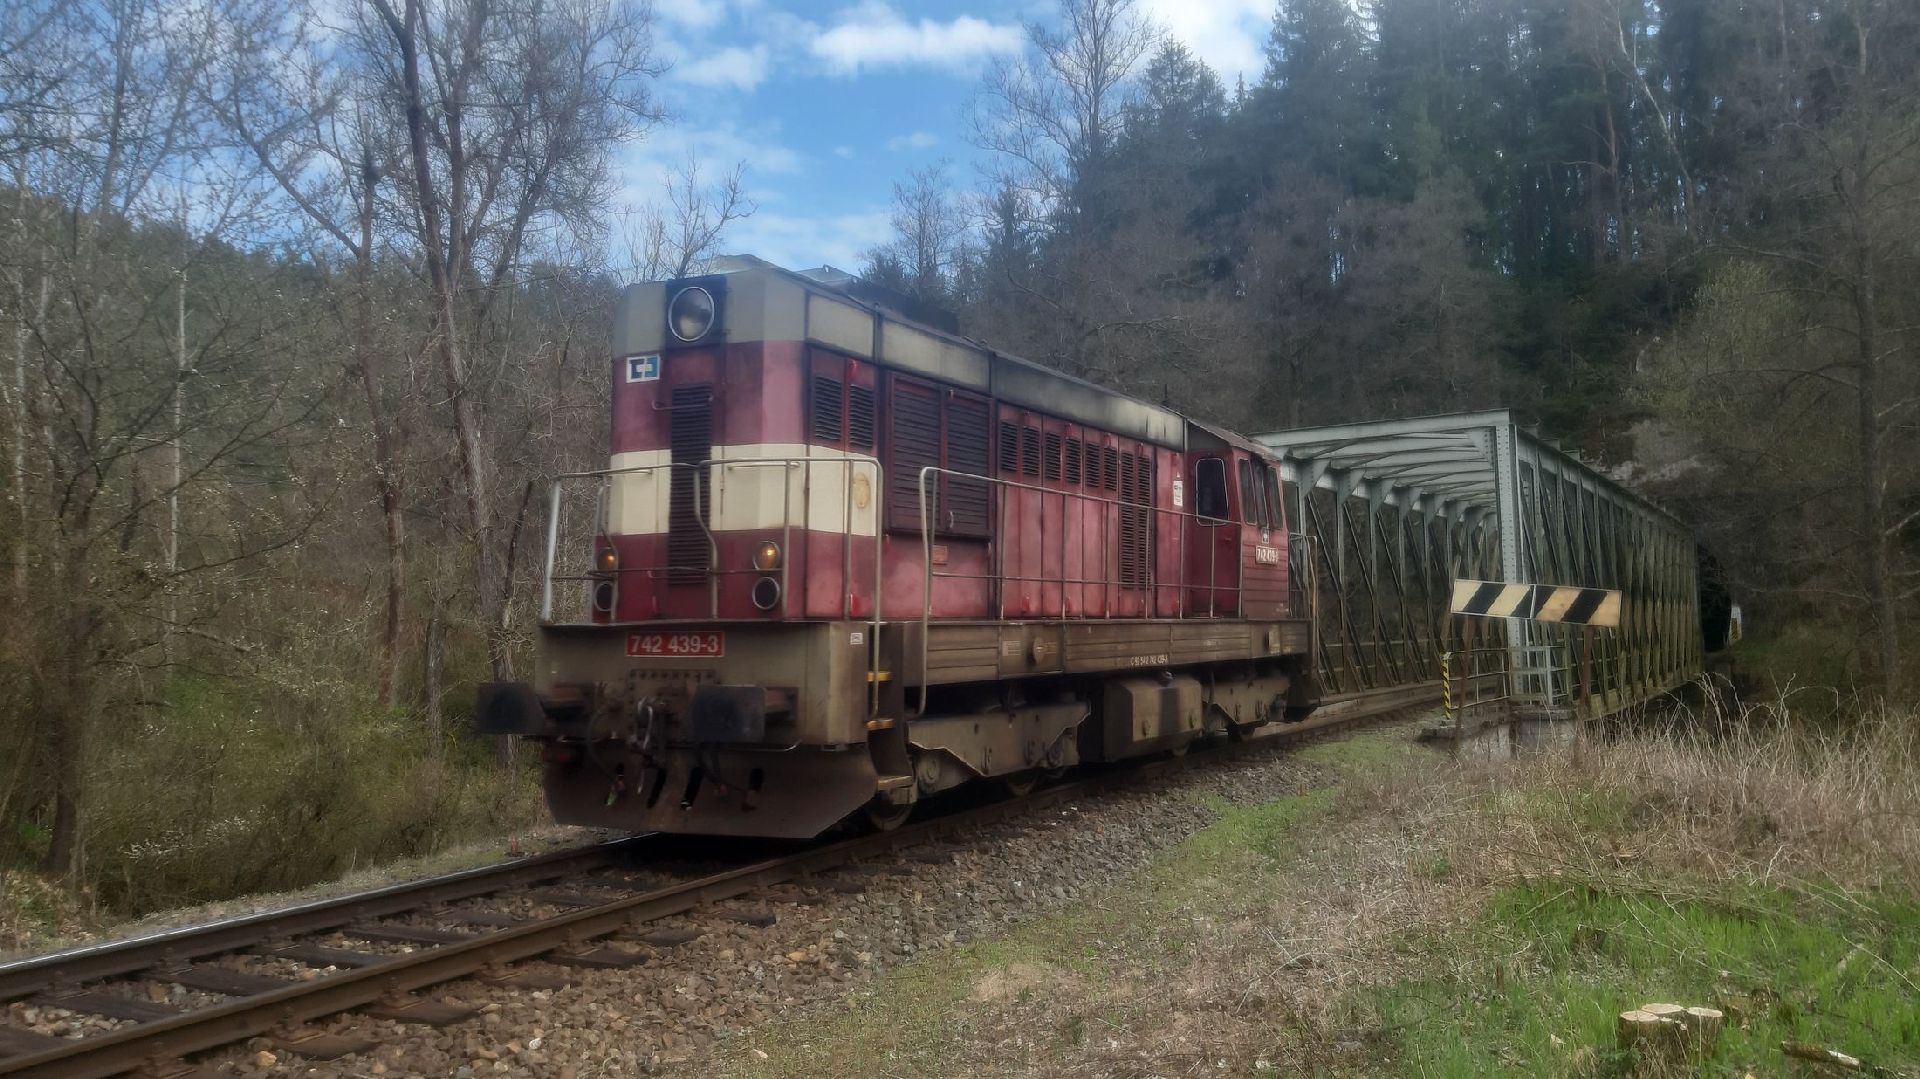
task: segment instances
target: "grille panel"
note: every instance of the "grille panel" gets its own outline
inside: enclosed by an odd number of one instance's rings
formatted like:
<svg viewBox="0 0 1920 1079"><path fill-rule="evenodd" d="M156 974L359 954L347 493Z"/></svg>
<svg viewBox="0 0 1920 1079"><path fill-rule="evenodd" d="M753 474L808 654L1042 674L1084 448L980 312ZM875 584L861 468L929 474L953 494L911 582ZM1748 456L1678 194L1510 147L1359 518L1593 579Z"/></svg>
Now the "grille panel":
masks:
<svg viewBox="0 0 1920 1079"><path fill-rule="evenodd" d="M847 411L847 438L850 448L872 451L875 445L875 394L872 388L855 384L848 386Z"/></svg>
<svg viewBox="0 0 1920 1079"><path fill-rule="evenodd" d="M931 387L903 380L895 380L890 401L889 434L890 473L887 478L888 517L892 528L919 530L921 521L920 472L924 467L939 465L940 433L938 398ZM929 482L929 495L937 495L938 484Z"/></svg>
<svg viewBox="0 0 1920 1079"><path fill-rule="evenodd" d="M705 580L711 567L711 547L696 508L710 506L709 480L704 468L690 467L709 460L712 448L712 387L705 384L677 387L672 391L669 438L671 468L667 551L670 581L674 583L697 583Z"/></svg>
<svg viewBox="0 0 1920 1079"><path fill-rule="evenodd" d="M984 476L989 473L988 436L990 422L987 401L953 395L948 401L946 436L947 467L955 471ZM990 500L986 481L947 477L946 504L948 530L956 534L971 536L988 536L990 521Z"/></svg>
<svg viewBox="0 0 1920 1079"><path fill-rule="evenodd" d="M838 444L843 440L843 388L840 380L815 374L811 383L811 434L814 441Z"/></svg>

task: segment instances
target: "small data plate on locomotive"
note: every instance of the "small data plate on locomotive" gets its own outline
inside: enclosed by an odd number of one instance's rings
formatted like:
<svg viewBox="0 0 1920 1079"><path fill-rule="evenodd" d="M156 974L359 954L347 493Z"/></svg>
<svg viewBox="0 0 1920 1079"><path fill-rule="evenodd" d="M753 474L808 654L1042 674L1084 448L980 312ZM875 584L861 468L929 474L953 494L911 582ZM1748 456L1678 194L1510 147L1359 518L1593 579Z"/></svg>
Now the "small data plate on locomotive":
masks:
<svg viewBox="0 0 1920 1079"><path fill-rule="evenodd" d="M676 632L632 632L627 635L625 652L629 658L712 658L725 656L725 633L721 631L680 631Z"/></svg>

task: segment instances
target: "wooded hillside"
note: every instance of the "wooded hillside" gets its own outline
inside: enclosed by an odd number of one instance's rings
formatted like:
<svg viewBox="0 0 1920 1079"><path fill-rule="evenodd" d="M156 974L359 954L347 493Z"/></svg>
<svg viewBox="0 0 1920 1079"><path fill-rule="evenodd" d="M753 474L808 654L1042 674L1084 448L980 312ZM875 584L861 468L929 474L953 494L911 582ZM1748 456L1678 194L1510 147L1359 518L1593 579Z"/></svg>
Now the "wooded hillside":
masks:
<svg viewBox="0 0 1920 1079"><path fill-rule="evenodd" d="M687 175L622 231L614 155L662 122L647 8L627 0L366 0L317 8L301 0L20 0L0 7L0 367L0 563L0 864L40 864L130 906L288 883L528 816L527 791L458 728L474 683L526 662L546 475L602 463L609 303L625 281L695 270L749 207L739 174ZM1122 0L1068 0L980 83L969 111L984 175L945 165L900 179L893 240L871 253L867 277L957 315L973 337L1244 429L1510 405L1589 453L1632 468L1699 521L1762 623L1784 627L1781 678L1900 688L1900 625L1914 606L1920 498L1915 335L1920 312L1920 5L1881 0L1284 0L1258 83L1228 86Z"/></svg>

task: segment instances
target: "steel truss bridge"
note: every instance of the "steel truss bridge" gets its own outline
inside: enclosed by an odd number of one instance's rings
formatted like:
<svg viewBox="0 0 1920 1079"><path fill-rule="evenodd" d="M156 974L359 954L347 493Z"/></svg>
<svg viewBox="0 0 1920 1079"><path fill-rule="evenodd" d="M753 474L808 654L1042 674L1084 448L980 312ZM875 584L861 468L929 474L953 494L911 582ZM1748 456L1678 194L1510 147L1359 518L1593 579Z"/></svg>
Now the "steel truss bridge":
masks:
<svg viewBox="0 0 1920 1079"><path fill-rule="evenodd" d="M1594 631L1515 619L1475 620L1473 647L1490 649L1510 678L1511 702L1521 711L1556 715L1578 700L1581 633L1591 632L1594 714L1609 714L1671 691L1701 674L1703 663L1696 540L1679 518L1519 425L1507 410L1287 430L1257 438L1281 457L1292 530L1308 537L1299 557L1311 560L1321 620L1317 661L1328 694L1362 692L1438 678L1443 654L1463 650L1465 621L1447 614L1452 578L1611 588L1624 593L1620 628Z"/></svg>

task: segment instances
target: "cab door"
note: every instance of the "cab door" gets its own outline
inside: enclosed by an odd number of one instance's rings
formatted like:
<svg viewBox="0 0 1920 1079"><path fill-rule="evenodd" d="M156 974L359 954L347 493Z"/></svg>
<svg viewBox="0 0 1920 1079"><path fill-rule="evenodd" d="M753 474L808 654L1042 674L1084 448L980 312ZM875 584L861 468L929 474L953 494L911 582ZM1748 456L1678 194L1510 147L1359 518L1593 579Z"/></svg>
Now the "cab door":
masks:
<svg viewBox="0 0 1920 1079"><path fill-rule="evenodd" d="M1249 619L1270 619L1284 616L1287 598L1287 541L1278 473L1270 461L1247 453L1236 461L1238 504L1242 524L1240 593L1242 616Z"/></svg>
<svg viewBox="0 0 1920 1079"><path fill-rule="evenodd" d="M1193 512L1186 523L1184 579L1187 583L1186 612L1191 617L1225 616L1236 614L1240 607L1239 584L1243 539L1234 484L1236 469L1233 451L1224 450L1191 459L1187 479L1193 490Z"/></svg>

